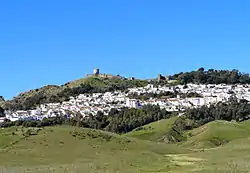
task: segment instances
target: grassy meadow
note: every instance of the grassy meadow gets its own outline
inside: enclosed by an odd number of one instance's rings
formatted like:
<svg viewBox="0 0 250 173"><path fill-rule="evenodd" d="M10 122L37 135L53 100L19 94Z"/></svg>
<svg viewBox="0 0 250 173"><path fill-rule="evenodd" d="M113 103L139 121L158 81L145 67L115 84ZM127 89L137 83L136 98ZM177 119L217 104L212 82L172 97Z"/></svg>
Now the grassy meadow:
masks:
<svg viewBox="0 0 250 173"><path fill-rule="evenodd" d="M169 172L178 173L195 172L200 173L219 172L217 173L232 172L249 172L250 168L250 122L246 121L241 123L221 121L215 121L193 130L185 132L186 141L176 144L168 144L158 140L167 133L176 118L172 118L149 124L125 135L118 135L102 131L68 126L60 126L41 128L33 128L13 127L4 129L0 129L0 172L17 173L31 172L37 173L42 172L61 173L65 172L80 173L86 172L101 173L165 173Z"/></svg>

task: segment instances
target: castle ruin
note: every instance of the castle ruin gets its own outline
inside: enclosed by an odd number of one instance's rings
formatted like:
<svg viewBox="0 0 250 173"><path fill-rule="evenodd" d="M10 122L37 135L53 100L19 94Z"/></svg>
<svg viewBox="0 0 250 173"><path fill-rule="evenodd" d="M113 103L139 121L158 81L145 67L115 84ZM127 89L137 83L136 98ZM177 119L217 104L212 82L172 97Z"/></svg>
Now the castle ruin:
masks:
<svg viewBox="0 0 250 173"><path fill-rule="evenodd" d="M96 77L108 79L121 79L123 78L119 75L115 75L117 76L110 74L104 74L100 73L100 69L99 68L95 68L94 70L93 68L93 74L87 74L86 77Z"/></svg>

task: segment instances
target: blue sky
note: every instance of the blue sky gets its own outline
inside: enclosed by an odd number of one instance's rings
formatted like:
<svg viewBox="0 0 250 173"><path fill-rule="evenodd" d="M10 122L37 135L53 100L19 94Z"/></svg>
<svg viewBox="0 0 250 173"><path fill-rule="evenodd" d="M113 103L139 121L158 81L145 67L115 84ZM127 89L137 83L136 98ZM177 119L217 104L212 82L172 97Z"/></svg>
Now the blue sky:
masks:
<svg viewBox="0 0 250 173"><path fill-rule="evenodd" d="M74 0L70 1L60 0L13 0L9 1L0 1L0 75L1 81L0 94L9 99L21 92L48 84L61 84L74 79L80 78L87 73L91 73L94 67L100 68L102 72L142 78L155 77L158 73L171 74L182 71L189 71L201 67L219 69L238 69L244 72L250 72L249 66L250 60L250 1L246 0L158 0Z"/></svg>

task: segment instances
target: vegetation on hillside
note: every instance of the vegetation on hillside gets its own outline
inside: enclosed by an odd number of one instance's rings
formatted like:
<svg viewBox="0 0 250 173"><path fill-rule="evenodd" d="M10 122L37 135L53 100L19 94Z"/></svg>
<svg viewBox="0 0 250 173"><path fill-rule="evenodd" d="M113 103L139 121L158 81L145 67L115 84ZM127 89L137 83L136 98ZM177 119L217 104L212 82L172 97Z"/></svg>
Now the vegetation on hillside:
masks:
<svg viewBox="0 0 250 173"><path fill-rule="evenodd" d="M52 117L48 118L45 118L41 120L23 120L11 121L6 119L3 123L0 124L1 129L2 128L5 128L17 126L27 127L39 127L37 128L50 126L63 125L67 125L83 127L90 127L86 124L83 123L85 122L75 119L76 118L69 119L66 117Z"/></svg>
<svg viewBox="0 0 250 173"><path fill-rule="evenodd" d="M178 94L178 92L174 92L166 91L168 92L164 92L158 93L160 94L149 92L151 93L143 93L139 94L137 93L131 93L127 96L132 99L148 100L151 98L176 98Z"/></svg>
<svg viewBox="0 0 250 173"><path fill-rule="evenodd" d="M1 106L0 109L0 117L5 117L4 110Z"/></svg>
<svg viewBox="0 0 250 173"><path fill-rule="evenodd" d="M0 96L0 103L3 102L5 102L5 100L3 96Z"/></svg>
<svg viewBox="0 0 250 173"><path fill-rule="evenodd" d="M223 120L230 121L234 120L237 121L241 121L246 120L250 118L250 103L246 100L239 100L233 97L231 97L229 101L224 103L220 102L219 103L208 106L203 106L199 108L188 109L186 112L186 117L190 119L195 121L195 127L197 127L212 121L217 120Z"/></svg>
<svg viewBox="0 0 250 173"><path fill-rule="evenodd" d="M237 70L231 70L233 71L227 70L218 70L210 69L206 71L205 70L204 68L200 68L199 70L195 71L187 72L183 72L170 76L170 79L180 81L181 84L193 83L206 84L223 84L221 83L228 84L235 84L239 83L244 84L250 84L250 78L249 74L243 73L241 73Z"/></svg>
<svg viewBox="0 0 250 173"><path fill-rule="evenodd" d="M131 131L138 127L154 122L158 120L165 119L171 117L172 113L168 112L164 109L160 109L160 107L158 106L150 105L146 105L139 109L131 109L125 108L120 111L113 109L111 111L108 116L104 116L100 111L97 115L86 118L85 122L92 128L100 129L105 130L112 132L119 133L126 133Z"/></svg>
<svg viewBox="0 0 250 173"><path fill-rule="evenodd" d="M200 97L202 97L201 95L195 92L181 93L176 90L172 92L170 91L163 92L157 93L151 93L153 92L147 93L140 93L142 94L134 93L130 93L128 96L129 98L134 99L145 100L149 100L151 98L165 99L172 98L177 98L175 97L180 96L182 98Z"/></svg>

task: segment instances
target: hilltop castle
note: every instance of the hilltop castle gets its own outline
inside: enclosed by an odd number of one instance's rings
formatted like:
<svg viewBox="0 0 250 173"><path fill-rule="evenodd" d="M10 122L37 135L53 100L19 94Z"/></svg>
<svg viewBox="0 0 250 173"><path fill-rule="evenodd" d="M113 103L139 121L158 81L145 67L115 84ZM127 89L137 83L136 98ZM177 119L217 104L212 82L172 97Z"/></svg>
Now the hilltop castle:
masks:
<svg viewBox="0 0 250 173"><path fill-rule="evenodd" d="M158 82L163 81L169 81L169 76L164 76L160 74L158 74L158 79L157 77Z"/></svg>
<svg viewBox="0 0 250 173"><path fill-rule="evenodd" d="M96 68L94 69L93 70L93 74L87 74L86 77L98 77L108 79L122 79L123 77L119 75L115 75L117 76L110 74L102 74L100 73L100 69Z"/></svg>

